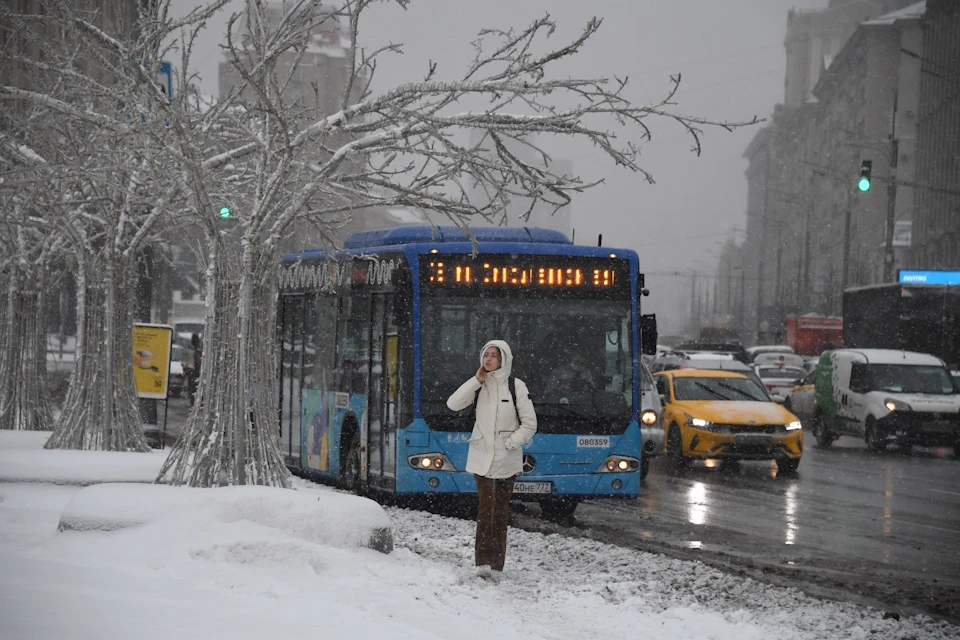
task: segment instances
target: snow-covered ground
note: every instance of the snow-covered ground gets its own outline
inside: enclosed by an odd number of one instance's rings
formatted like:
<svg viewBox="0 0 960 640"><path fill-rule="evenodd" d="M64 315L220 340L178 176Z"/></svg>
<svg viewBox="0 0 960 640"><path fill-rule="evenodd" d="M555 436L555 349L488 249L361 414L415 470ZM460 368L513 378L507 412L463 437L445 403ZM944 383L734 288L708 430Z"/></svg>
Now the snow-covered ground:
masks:
<svg viewBox="0 0 960 640"><path fill-rule="evenodd" d="M473 524L417 511L390 508L299 480L296 492L250 487L197 490L130 483L83 487L95 476L134 479L131 464L122 454L78 454L46 464L51 482L2 464L21 454L42 457L39 436L4 433L0 439L0 574L0 638L23 639L71 638L96 640L291 637L304 634L327 638L478 638L592 639L597 637L750 639L831 638L960 638L960 628L925 618L884 619L881 611L848 604L818 601L794 590L771 587L691 563L584 540L511 529L507 566L500 581L477 578L472 571ZM392 524L395 548L389 555L361 546L363 537L349 532L387 522ZM139 454L144 474L157 465L158 454ZM85 521L84 527L58 530L62 522Z"/></svg>

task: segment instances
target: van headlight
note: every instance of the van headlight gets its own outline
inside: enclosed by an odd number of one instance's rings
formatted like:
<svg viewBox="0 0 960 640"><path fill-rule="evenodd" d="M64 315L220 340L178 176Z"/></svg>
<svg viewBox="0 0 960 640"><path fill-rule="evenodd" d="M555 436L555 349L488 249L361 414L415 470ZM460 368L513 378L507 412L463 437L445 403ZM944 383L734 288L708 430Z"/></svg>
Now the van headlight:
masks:
<svg viewBox="0 0 960 640"><path fill-rule="evenodd" d="M641 421L644 425L649 426L654 425L657 421L658 417L656 412L651 410L644 410L641 415Z"/></svg>
<svg viewBox="0 0 960 640"><path fill-rule="evenodd" d="M800 421L793 421L785 425L785 429L788 431L793 431L801 429L802 425Z"/></svg>
<svg viewBox="0 0 960 640"><path fill-rule="evenodd" d="M895 411L912 411L912 409L909 405L904 402L888 398L884 401L884 405L887 410L892 412Z"/></svg>
<svg viewBox="0 0 960 640"><path fill-rule="evenodd" d="M456 471L456 469L445 455L440 453L427 453L408 456L408 462L411 467L422 470L439 471Z"/></svg>

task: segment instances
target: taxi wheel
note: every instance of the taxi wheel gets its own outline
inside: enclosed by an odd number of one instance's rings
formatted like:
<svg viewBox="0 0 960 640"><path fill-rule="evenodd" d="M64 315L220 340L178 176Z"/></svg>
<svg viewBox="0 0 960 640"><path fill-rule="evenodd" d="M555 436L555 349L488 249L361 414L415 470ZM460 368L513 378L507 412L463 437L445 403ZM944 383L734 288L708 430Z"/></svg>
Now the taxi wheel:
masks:
<svg viewBox="0 0 960 640"><path fill-rule="evenodd" d="M667 442L667 454L676 466L682 468L689 466L689 460L684 456L683 449L682 436L679 428L675 423L670 426Z"/></svg>
<svg viewBox="0 0 960 640"><path fill-rule="evenodd" d="M800 459L779 459L776 461L779 472L787 473L791 473L796 471L800 463Z"/></svg>

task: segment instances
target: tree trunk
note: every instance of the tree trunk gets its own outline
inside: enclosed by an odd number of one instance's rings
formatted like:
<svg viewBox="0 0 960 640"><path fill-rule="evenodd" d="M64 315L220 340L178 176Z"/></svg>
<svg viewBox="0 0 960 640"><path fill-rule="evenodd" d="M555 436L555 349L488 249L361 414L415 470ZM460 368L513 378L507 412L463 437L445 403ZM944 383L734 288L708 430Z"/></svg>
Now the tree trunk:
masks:
<svg viewBox="0 0 960 640"><path fill-rule="evenodd" d="M115 270L98 265L93 268L83 264L79 266L77 282L77 327L76 361L62 413L53 434L45 446L50 449L69 449L148 452L150 448L143 435L133 377L132 340L133 319L131 303L133 264L120 263ZM102 282L90 278L94 268L104 275ZM113 312L111 322L107 320L108 303Z"/></svg>
<svg viewBox="0 0 960 640"><path fill-rule="evenodd" d="M11 276L4 302L3 325L2 355L0 355L0 429L45 430L53 428L52 411L47 397L46 342L46 300L43 274L23 277L16 270Z"/></svg>
<svg viewBox="0 0 960 640"><path fill-rule="evenodd" d="M199 487L250 484L289 487L291 477L283 462L277 443L275 336L274 315L276 300L275 269L264 269L263 265L276 264L276 256L257 254L251 244L245 244L242 252L229 252L220 246L212 246L210 255L215 265L208 269L208 292L213 291L213 315L208 317L197 397L194 410L158 477L158 482Z"/></svg>

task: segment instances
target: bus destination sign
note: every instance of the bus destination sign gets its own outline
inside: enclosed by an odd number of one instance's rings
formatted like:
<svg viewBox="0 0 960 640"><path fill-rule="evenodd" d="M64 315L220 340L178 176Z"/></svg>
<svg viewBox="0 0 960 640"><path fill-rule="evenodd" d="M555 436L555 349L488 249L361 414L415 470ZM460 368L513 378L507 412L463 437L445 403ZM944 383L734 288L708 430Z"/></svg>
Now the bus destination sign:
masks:
<svg viewBox="0 0 960 640"><path fill-rule="evenodd" d="M475 259L467 255L440 255L434 254L421 259L421 282L425 287L452 289L466 288L481 289L567 290L596 291L622 290L629 287L629 264L626 260L610 258L539 256L526 255L516 259L508 255L482 255Z"/></svg>

